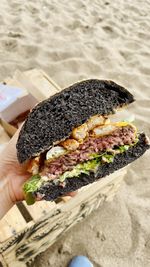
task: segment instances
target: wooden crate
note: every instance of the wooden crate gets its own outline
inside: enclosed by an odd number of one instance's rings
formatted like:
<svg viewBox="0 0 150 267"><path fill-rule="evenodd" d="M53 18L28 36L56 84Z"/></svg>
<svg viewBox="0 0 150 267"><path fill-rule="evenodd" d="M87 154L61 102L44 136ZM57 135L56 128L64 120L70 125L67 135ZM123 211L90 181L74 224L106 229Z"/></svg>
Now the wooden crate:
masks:
<svg viewBox="0 0 150 267"><path fill-rule="evenodd" d="M124 168L105 178L97 182L80 189L78 194L73 198L65 197L56 202L48 202L44 201L40 202L36 202L33 206L27 206L24 201L17 204L10 210L0 222L0 262L2 266L19 267L26 266L27 263L33 260L36 255L45 250L51 245L65 232L71 227L83 219L93 211L99 207L104 201L111 201L119 188L126 172L128 168ZM34 69L23 73L18 71L17 70L13 78L9 78L4 81L10 85L21 86L27 89L40 100L42 100L51 95L61 90L60 87L41 70ZM3 140L8 140L7 134Z"/></svg>

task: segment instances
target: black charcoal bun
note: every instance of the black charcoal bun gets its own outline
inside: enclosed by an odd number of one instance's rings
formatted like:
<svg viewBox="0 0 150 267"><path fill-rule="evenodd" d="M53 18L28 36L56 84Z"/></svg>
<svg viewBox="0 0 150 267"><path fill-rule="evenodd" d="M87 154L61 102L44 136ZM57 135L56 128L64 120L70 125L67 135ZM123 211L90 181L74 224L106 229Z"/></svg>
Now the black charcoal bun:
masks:
<svg viewBox="0 0 150 267"><path fill-rule="evenodd" d="M99 80L95 79L85 80L86 81L79 82L65 89L44 101L39 103L32 111L28 116L26 121L21 129L17 144L17 153L19 162L22 163L27 160L49 148L53 145L53 143L62 139L67 138L70 134L73 128L78 126L82 124L90 117L97 114L106 115L114 113L117 108L121 107L130 103L134 101L133 95L124 88L111 81Z"/></svg>
<svg viewBox="0 0 150 267"><path fill-rule="evenodd" d="M91 175L83 174L78 177L74 177L66 179L65 182L66 183L65 187L55 185L51 182L50 182L43 186L42 185L36 193L35 191L35 196L39 195L37 194L43 195L43 199L50 201L57 199L59 197L64 195L69 192L74 191L84 186L94 182L114 172L115 171L124 167L144 154L145 152L150 146L147 142L146 136L143 132L139 137L139 142L134 146L129 148L126 152L119 154L115 155L114 161L111 163L105 163L99 167L98 171L94 174L92 171L90 174Z"/></svg>

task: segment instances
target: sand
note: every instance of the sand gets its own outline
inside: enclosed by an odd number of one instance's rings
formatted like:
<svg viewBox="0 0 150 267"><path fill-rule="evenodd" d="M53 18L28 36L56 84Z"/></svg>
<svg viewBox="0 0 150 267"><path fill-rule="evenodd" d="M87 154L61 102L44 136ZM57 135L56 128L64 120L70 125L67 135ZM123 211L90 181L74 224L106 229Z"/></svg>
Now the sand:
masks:
<svg viewBox="0 0 150 267"><path fill-rule="evenodd" d="M15 69L25 70L36 67L42 68L62 87L85 78L94 78L111 79L128 88L135 96L137 102L130 107L130 112L136 113L136 122L140 129L145 130L150 137L150 91L149 87L150 67L150 19L149 15L150 9L150 1L130 0L114 0L72 1L41 0L37 1L1 0L0 5L1 12L0 19L1 26L0 31L0 80L14 73ZM150 267L150 206L149 151L143 157L132 164L119 192L112 203L108 203L101 207L81 223L74 227L56 243L44 253L37 257L33 266L44 267L51 266L64 267L75 254L83 254L89 256L95 267Z"/></svg>

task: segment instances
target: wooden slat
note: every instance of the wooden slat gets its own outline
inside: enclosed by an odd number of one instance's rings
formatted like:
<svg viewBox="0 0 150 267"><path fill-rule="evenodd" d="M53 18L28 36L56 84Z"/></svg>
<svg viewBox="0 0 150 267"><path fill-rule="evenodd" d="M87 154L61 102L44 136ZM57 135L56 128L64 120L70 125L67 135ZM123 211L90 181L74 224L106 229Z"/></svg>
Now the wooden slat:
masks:
<svg viewBox="0 0 150 267"><path fill-rule="evenodd" d="M43 76L43 73L37 70L35 71L33 70L29 73L24 72L24 73L17 70L15 73L14 78L20 82L24 88L25 88L39 101L41 101L53 95L58 92L59 92L60 89L58 89L59 87L55 85L55 84L50 78L48 79L45 73L45 76Z"/></svg>
<svg viewBox="0 0 150 267"><path fill-rule="evenodd" d="M2 144L7 143L10 139L10 138L6 132L5 132L4 128L0 125L0 144Z"/></svg>
<svg viewBox="0 0 150 267"><path fill-rule="evenodd" d="M61 91L62 90L60 86L51 78L42 70L40 69L34 69L26 71L23 73L25 74L31 79L31 83L32 81L39 89L40 87L42 91L43 89L47 90L48 89L50 88L50 90L53 88L57 90L57 91ZM48 90L48 94L49 94L49 90Z"/></svg>
<svg viewBox="0 0 150 267"><path fill-rule="evenodd" d="M70 201L64 205L62 203L58 203L57 208L58 208L61 206L63 210L65 210L70 207L67 206L72 204L74 200L75 201L80 205L87 197L87 199L93 196L98 193L102 195L105 195L106 200L107 198L107 194L108 192L112 192L114 189L116 184L120 183L123 179L127 171L127 167L123 167L125 168L119 170L112 174L104 178L103 178L96 182L81 188L76 196Z"/></svg>
<svg viewBox="0 0 150 267"><path fill-rule="evenodd" d="M46 249L52 244L64 233L70 228L100 206L103 202L103 201L112 196L113 189L117 187L123 179L124 175L126 172L126 168L118 171L114 174L103 179L93 184L88 186L78 193L78 195L73 198L66 203L61 202L56 205L56 207L48 212L47 215L43 216L30 228L26 229L26 231L20 239L20 236L16 237L16 244L15 248L8 242L5 243L5 248L2 254L9 267L13 266L12 263L17 266L20 260L24 262L27 262Z"/></svg>
<svg viewBox="0 0 150 267"><path fill-rule="evenodd" d="M7 267L7 265L2 255L1 254L0 252L0 267Z"/></svg>
<svg viewBox="0 0 150 267"><path fill-rule="evenodd" d="M8 265L4 258L2 260L2 267L27 267L27 264L24 262L13 260L11 259L11 255L12 254L8 255L8 262L12 262L9 264Z"/></svg>
<svg viewBox="0 0 150 267"><path fill-rule="evenodd" d="M0 220L0 243L1 243L12 237L15 234L22 230L27 226L26 222L16 206L17 205L13 206L11 210L4 216L2 220Z"/></svg>
<svg viewBox="0 0 150 267"><path fill-rule="evenodd" d="M25 89L23 86L17 79L8 77L9 78L7 78L3 81L4 83L14 87L22 88Z"/></svg>
<svg viewBox="0 0 150 267"><path fill-rule="evenodd" d="M1 124L2 126L5 130L10 136L13 136L17 130L14 126L5 121L1 119Z"/></svg>
<svg viewBox="0 0 150 267"><path fill-rule="evenodd" d="M56 208L56 203L54 202L46 202L48 201L37 202L33 205L29 206L29 204L28 206L24 200L23 203L26 208L34 221L36 221L50 212L55 208Z"/></svg>

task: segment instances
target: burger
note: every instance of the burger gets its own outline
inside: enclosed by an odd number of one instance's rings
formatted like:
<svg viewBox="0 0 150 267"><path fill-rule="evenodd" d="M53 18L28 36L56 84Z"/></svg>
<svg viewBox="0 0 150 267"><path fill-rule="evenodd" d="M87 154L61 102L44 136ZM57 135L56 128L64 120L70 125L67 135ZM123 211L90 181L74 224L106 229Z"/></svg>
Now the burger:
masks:
<svg viewBox="0 0 150 267"><path fill-rule="evenodd" d="M27 203L32 204L37 200L43 200L52 201L64 195L68 192L74 191L80 188L96 181L124 167L144 154L150 146L148 139L144 133L138 131L131 118L119 116L121 110L134 101L133 95L127 90L121 86L111 81L94 79L90 79L76 83L36 105L29 114L20 132L16 146L18 159L21 164L26 163L27 171L32 175L27 182L23 185L23 189Z"/></svg>

